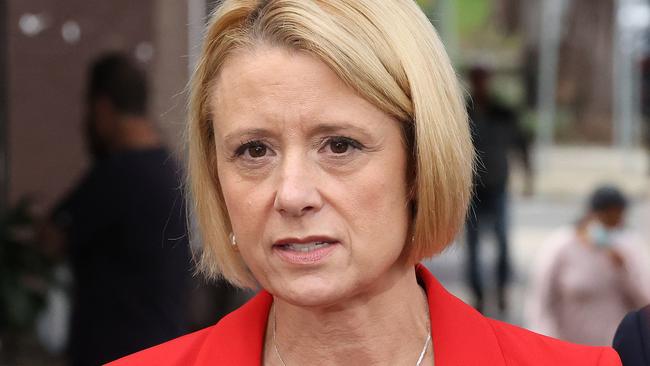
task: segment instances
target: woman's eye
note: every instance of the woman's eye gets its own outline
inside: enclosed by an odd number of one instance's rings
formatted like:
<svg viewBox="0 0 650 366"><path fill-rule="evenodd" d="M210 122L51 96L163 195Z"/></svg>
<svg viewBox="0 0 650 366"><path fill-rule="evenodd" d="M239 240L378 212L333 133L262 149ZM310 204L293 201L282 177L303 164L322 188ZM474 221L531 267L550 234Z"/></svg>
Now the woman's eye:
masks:
<svg viewBox="0 0 650 366"><path fill-rule="evenodd" d="M262 157L266 155L267 151L266 147L262 145L255 145L257 146L252 146L248 148L248 151L251 157L256 158Z"/></svg>
<svg viewBox="0 0 650 366"><path fill-rule="evenodd" d="M340 155L344 154L349 153L351 149L361 149L361 144L352 139L344 137L336 137L329 139L326 146L328 146L330 151L334 154Z"/></svg>
<svg viewBox="0 0 650 366"><path fill-rule="evenodd" d="M251 141L253 142L248 142L241 145L235 152L235 156L242 156L250 158L261 158L267 155L269 151L268 150L267 146L260 142L256 141Z"/></svg>
<svg viewBox="0 0 650 366"><path fill-rule="evenodd" d="M350 147L349 143L345 141L333 141L331 142L330 143L330 148L333 153L338 154L342 154L347 152L349 147Z"/></svg>

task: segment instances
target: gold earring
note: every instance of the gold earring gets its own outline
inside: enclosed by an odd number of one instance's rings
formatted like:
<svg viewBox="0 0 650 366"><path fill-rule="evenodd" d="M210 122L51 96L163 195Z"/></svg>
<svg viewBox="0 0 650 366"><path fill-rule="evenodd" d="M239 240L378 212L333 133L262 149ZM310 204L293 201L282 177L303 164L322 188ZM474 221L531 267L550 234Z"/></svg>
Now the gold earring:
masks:
<svg viewBox="0 0 650 366"><path fill-rule="evenodd" d="M230 242L233 248L236 248L237 246L236 238L233 232L232 231L229 235Z"/></svg>

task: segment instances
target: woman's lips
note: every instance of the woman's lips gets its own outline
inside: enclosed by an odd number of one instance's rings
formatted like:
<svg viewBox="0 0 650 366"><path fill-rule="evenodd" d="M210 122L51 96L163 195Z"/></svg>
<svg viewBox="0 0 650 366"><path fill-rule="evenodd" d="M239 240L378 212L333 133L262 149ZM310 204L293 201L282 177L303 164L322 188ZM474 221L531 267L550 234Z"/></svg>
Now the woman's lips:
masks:
<svg viewBox="0 0 650 366"><path fill-rule="evenodd" d="M284 260L292 264L316 264L322 261L330 255L336 248L339 244L338 242L320 241L313 241L315 242L299 243L289 243L277 244L273 246L274 252L280 256Z"/></svg>

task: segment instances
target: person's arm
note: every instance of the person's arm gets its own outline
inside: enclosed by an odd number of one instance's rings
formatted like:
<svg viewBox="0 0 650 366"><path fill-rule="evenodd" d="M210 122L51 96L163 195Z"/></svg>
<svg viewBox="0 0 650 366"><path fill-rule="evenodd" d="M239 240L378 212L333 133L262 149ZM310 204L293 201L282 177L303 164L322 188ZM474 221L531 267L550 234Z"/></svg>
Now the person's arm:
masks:
<svg viewBox="0 0 650 366"><path fill-rule="evenodd" d="M507 118L510 131L510 147L518 161L524 173L524 195L529 196L533 195L533 171L530 153L531 143L532 139L529 132L524 128L517 112L511 108L507 108L505 114L506 118Z"/></svg>
<svg viewBox="0 0 650 366"><path fill-rule="evenodd" d="M622 290L630 308L638 308L650 302L650 261L640 238L637 235L629 234L623 238L624 242L614 245L611 249L613 258L618 258L619 277Z"/></svg>
<svg viewBox="0 0 650 366"><path fill-rule="evenodd" d="M561 267L561 260L560 256L565 234L561 232L557 232L550 237L543 245L540 251L538 262L534 265L531 290L526 305L526 315L528 328L536 332L553 337L558 337L558 323L557 325L559 300L558 281L557 281Z"/></svg>

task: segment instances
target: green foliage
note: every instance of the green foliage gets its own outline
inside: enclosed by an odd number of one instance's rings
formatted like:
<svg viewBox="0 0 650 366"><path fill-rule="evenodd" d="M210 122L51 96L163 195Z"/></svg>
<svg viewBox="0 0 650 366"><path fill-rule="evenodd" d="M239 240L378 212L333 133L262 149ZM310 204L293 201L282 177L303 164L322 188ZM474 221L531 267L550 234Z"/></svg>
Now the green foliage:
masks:
<svg viewBox="0 0 650 366"><path fill-rule="evenodd" d="M35 221L30 212L30 200L23 199L0 219L0 331L20 331L30 329L38 313L45 304L45 289L51 277L52 262L38 249L35 232Z"/></svg>
<svg viewBox="0 0 650 366"><path fill-rule="evenodd" d="M482 27L485 25L490 14L490 2L487 0L454 0L457 28L461 37L467 37L477 32L480 32Z"/></svg>
<svg viewBox="0 0 650 366"><path fill-rule="evenodd" d="M425 14L430 15L433 10L434 6L436 2L435 0L417 0L418 5L421 7Z"/></svg>

